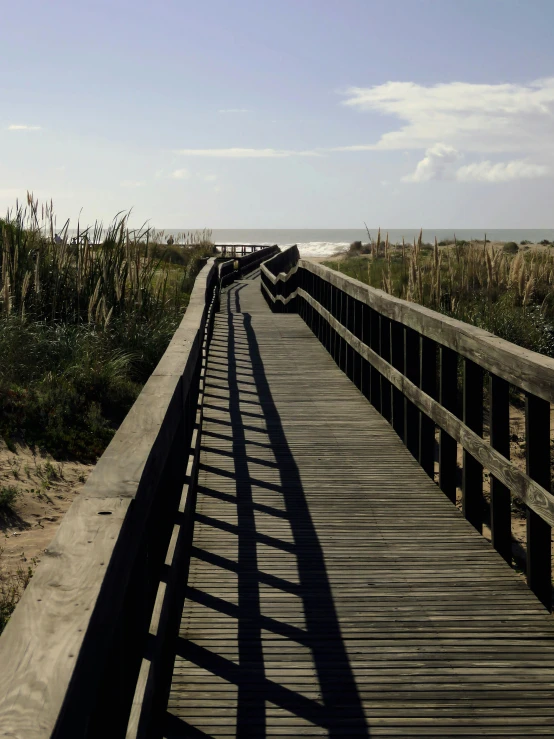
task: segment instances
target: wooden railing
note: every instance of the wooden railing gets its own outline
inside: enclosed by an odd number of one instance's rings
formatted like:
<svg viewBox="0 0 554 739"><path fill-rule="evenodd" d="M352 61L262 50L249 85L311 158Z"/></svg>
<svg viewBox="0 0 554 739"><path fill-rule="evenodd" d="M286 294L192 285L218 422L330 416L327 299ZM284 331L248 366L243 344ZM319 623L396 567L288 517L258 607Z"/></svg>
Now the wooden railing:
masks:
<svg viewBox="0 0 554 739"><path fill-rule="evenodd" d="M274 245L270 248L265 245L245 244L216 244L216 250L218 251L224 256L230 257L230 256L235 258L241 256L268 248L278 249L278 245Z"/></svg>
<svg viewBox="0 0 554 739"><path fill-rule="evenodd" d="M458 444L462 448L461 485L463 515L481 532L486 511L483 489L484 468L491 474L490 521L492 544L507 562L512 563L511 496L516 496L527 505L527 535L526 560L528 585L550 611L552 607L551 565L551 528L554 523L554 497L551 493L550 468L550 405L554 399L554 360L510 343L485 331L410 302L398 299L321 265L300 258L294 246L262 264L262 291L273 310L299 312L336 362L392 426L428 474L435 479L435 462L438 458L438 484L451 501L455 502L459 475L457 456ZM521 392L525 398L526 472L510 461L510 388ZM484 416L488 417L488 434L484 438Z"/></svg>
<svg viewBox="0 0 554 739"><path fill-rule="evenodd" d="M219 267L220 281L220 289L234 281L241 278L243 275L252 270L263 261L280 252L279 246L271 246L269 247L257 247L257 249L246 255L221 263Z"/></svg>
<svg viewBox="0 0 554 739"><path fill-rule="evenodd" d="M187 311L170 345L62 523L0 639L0 736L22 739L95 739L149 737L163 712L171 681L173 639L177 636L191 550L206 355L218 302L221 274L212 258L197 277ZM259 252L240 259L234 272L240 273L261 257Z"/></svg>

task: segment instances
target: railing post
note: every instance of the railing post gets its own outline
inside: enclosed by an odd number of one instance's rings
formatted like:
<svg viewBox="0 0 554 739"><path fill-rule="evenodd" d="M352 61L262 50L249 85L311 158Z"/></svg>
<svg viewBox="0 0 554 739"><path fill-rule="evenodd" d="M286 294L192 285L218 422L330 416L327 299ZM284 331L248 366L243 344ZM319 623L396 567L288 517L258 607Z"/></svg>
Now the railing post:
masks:
<svg viewBox="0 0 554 739"><path fill-rule="evenodd" d="M353 299L354 319L354 334L359 340L363 340L363 305L359 300ZM354 383L358 389L362 389L362 357L358 352L354 351L353 356L354 368L353 366Z"/></svg>
<svg viewBox="0 0 554 739"><path fill-rule="evenodd" d="M483 490L483 466L464 448L463 457L462 494L462 508L464 516L478 531L482 533L482 527L484 507ZM481 367L468 359L464 359L463 396L463 422L472 430L480 436L483 436L483 371Z"/></svg>
<svg viewBox="0 0 554 739"><path fill-rule="evenodd" d="M405 374L408 379L418 387L420 387L420 336L416 331L410 328L406 328L405 335ZM416 406L410 401L406 399L405 410L405 434L404 441L411 454L417 459L419 454L420 412Z"/></svg>
<svg viewBox="0 0 554 739"><path fill-rule="evenodd" d="M549 492L551 484L550 461L550 403L527 392L525 409L526 435L526 468L527 474ZM527 512L527 579L530 588L548 610L552 610L551 561L551 527L537 514L528 507Z"/></svg>
<svg viewBox="0 0 554 739"><path fill-rule="evenodd" d="M390 319L380 314L380 355L386 362L390 363L391 359L391 342ZM381 376L381 412L384 418L391 423L392 419L391 384L384 376Z"/></svg>
<svg viewBox="0 0 554 739"><path fill-rule="evenodd" d="M361 339L366 346L371 347L371 310L367 304L363 303L362 306L362 334ZM365 397L370 401L371 371L371 364L362 357L361 364L361 389Z"/></svg>
<svg viewBox="0 0 554 739"><path fill-rule="evenodd" d="M298 297L298 310L299 314L304 321L306 320L306 302L304 298ZM305 290L305 271L303 268L299 268L297 273L298 279L298 288L304 290Z"/></svg>
<svg viewBox="0 0 554 739"><path fill-rule="evenodd" d="M493 546L510 565L512 561L511 510L511 497L510 490L502 483L491 475L491 536ZM492 447L498 451L509 461L510 455L509 428L509 384L503 379L491 374L490 379L490 442Z"/></svg>
<svg viewBox="0 0 554 739"><path fill-rule="evenodd" d="M371 375L370 401L379 413L381 413L381 376L377 369L372 366L370 371ZM371 327L370 334L370 341L371 349L380 356L380 314L374 309L370 309L370 323Z"/></svg>
<svg viewBox="0 0 554 739"><path fill-rule="evenodd" d="M331 285L328 281L324 281L324 291L323 295L324 299L324 308L330 312L331 304ZM331 329L329 322L324 321L324 346L329 353L330 349Z"/></svg>
<svg viewBox="0 0 554 739"><path fill-rule="evenodd" d="M351 296L345 293L345 302L346 304L345 319L343 324L348 331L352 334L354 333L354 323L355 319L353 307L354 300ZM350 344L346 341L345 345L346 353L346 375L352 382L354 379L354 369L353 367L354 351Z"/></svg>
<svg viewBox="0 0 554 739"><path fill-rule="evenodd" d="M455 440L442 429L440 429L439 440L439 487L452 502L456 503L457 471L457 445ZM456 352L446 347L441 346L440 351L440 372L439 401L446 409L457 415L457 395L458 391L457 378L458 365Z"/></svg>
<svg viewBox="0 0 554 739"><path fill-rule="evenodd" d="M330 313L336 320L337 316L337 312L338 292L336 287L331 284L330 286L331 290L330 299ZM332 357L335 362L337 361L337 334L335 330L331 327L330 340L330 353Z"/></svg>
<svg viewBox="0 0 554 739"><path fill-rule="evenodd" d="M320 342L321 341L322 335L322 328L323 320L321 316L317 310L314 313L315 322L314 333ZM314 297L317 302L321 305L321 297L322 281L320 277L314 275Z"/></svg>
<svg viewBox="0 0 554 739"><path fill-rule="evenodd" d="M391 364L403 374L405 370L405 365L404 352L405 348L404 331L404 326L396 321L392 321L390 327L391 355ZM402 392L391 384L392 398L392 420L394 429L401 439L404 439L405 410L405 399Z"/></svg>
<svg viewBox="0 0 554 739"><path fill-rule="evenodd" d="M421 389L428 395L434 398L436 394L436 342L423 336L421 337L420 370L420 375ZM435 427L434 423L425 413L421 413L420 434L419 463L431 478L434 479L435 445Z"/></svg>
<svg viewBox="0 0 554 739"><path fill-rule="evenodd" d="M338 312L339 312L338 319L339 323L344 326L347 307L347 295L341 290L339 291ZM344 372L346 372L346 351L347 345L345 340L339 335L338 338L339 347L338 360L338 367Z"/></svg>

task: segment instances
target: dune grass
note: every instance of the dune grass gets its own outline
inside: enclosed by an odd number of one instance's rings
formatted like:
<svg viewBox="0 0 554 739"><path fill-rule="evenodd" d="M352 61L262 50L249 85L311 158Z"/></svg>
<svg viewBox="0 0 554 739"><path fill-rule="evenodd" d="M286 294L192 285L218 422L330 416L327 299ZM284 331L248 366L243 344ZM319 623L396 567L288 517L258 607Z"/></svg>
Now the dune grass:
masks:
<svg viewBox="0 0 554 739"><path fill-rule="evenodd" d="M463 321L483 328L513 343L550 356L554 356L554 250L547 247L541 251L525 251L494 247L487 242L460 243L455 240L444 246L423 244L422 235L411 245L393 245L381 240L379 233L378 241L361 247L354 243L344 260L339 262L331 260L324 262L330 267L395 296L424 305Z"/></svg>
<svg viewBox="0 0 554 739"><path fill-rule="evenodd" d="M70 238L68 221L58 235L52 205L42 206L29 194L26 206L15 207L0 224L0 433L10 447L17 439L58 457L72 457L82 461L93 461L100 455L162 355L185 310L195 278L206 257L213 252L209 231L184 234L170 247L162 241L164 234L146 228L130 231L127 215L118 215L106 229L101 223L87 229L78 228L75 238Z"/></svg>
<svg viewBox="0 0 554 739"><path fill-rule="evenodd" d="M214 251L210 231L184 233L167 244L164 233L148 228L130 230L127 214L118 214L106 228L100 222L87 229L77 226L75 235L70 234L68 221L59 232L52 204L42 206L29 194L25 205L16 206L0 223L0 434L13 452L21 442L59 459L69 458L94 463L104 450L164 352L185 311L197 272ZM32 576L33 568L11 570L2 566L0 549L0 634ZM9 525L16 512L18 492L14 486L1 486L0 491L0 524Z"/></svg>

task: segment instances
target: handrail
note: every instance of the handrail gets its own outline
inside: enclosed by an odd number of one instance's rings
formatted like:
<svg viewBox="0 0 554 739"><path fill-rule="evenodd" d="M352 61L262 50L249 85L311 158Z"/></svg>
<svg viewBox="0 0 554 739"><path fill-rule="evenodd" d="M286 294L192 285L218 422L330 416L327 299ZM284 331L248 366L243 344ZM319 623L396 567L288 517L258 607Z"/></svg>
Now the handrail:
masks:
<svg viewBox="0 0 554 739"><path fill-rule="evenodd" d="M187 457L195 427L203 349L210 336L217 280L215 260L211 258L196 279L187 310L168 348L80 493L67 513L0 639L0 735L28 739L124 736L166 554L186 475Z"/></svg>
<svg viewBox="0 0 554 739"><path fill-rule="evenodd" d="M457 443L464 449L462 493L464 515L481 531L484 517L483 467L491 472L491 521L493 546L511 563L510 492L522 499L528 506L527 570L529 585L547 608L551 608L550 529L554 522L554 498L550 489L550 404L554 399L554 359L516 346L483 330L390 295L312 261L300 258L294 250L287 250L262 265L262 290L272 310L299 312L337 362L391 424L430 476L435 476L435 427L439 428L439 487L455 502L458 473ZM509 459L509 385L526 393L526 473L519 470ZM483 440L484 372L489 373L490 440ZM458 387L458 360L463 366L462 392Z"/></svg>
<svg viewBox="0 0 554 739"><path fill-rule="evenodd" d="M220 263L219 269L220 289L243 276L243 274L274 255L280 253L279 246L270 246L261 248L246 255L239 257Z"/></svg>

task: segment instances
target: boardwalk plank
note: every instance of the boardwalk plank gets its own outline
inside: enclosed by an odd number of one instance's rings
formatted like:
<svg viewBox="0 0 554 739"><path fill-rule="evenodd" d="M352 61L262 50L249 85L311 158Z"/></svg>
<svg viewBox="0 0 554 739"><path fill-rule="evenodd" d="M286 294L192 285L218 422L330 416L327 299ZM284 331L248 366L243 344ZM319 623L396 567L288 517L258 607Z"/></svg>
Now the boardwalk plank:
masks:
<svg viewBox="0 0 554 739"><path fill-rule="evenodd" d="M193 554L164 732L164 737L297 736L399 737L554 736L554 622L522 580L460 514L422 470L387 423L339 369L298 315L270 313L256 279L237 282L222 296L208 361Z"/></svg>

